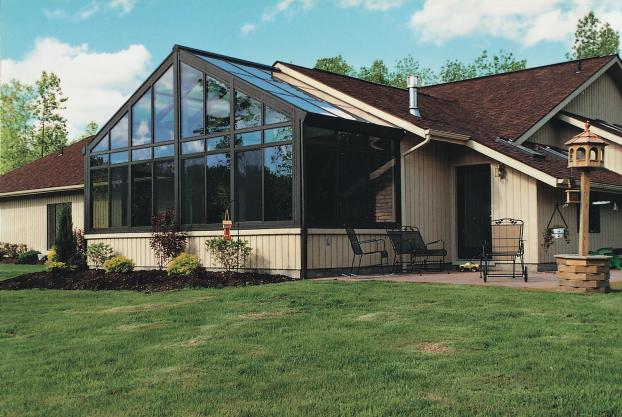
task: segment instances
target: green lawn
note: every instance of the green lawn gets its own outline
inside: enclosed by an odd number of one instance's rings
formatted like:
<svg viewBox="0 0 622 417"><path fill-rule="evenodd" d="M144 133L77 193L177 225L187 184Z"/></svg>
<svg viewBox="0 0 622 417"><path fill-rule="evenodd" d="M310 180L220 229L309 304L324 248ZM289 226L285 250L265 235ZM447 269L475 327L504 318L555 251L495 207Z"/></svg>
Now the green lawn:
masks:
<svg viewBox="0 0 622 417"><path fill-rule="evenodd" d="M20 275L25 273L43 271L44 268L43 265L28 265L6 264L0 264L0 281Z"/></svg>
<svg viewBox="0 0 622 417"><path fill-rule="evenodd" d="M255 287L180 291L165 293L28 291L0 292L0 415L5 416L375 416L622 416L622 292L590 296L503 288L370 282L350 283L304 281Z"/></svg>

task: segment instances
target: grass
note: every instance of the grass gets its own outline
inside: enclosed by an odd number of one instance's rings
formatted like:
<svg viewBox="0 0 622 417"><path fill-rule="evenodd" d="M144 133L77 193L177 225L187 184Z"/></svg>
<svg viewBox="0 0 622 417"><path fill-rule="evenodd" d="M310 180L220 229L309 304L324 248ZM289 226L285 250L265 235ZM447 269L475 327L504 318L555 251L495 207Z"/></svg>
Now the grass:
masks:
<svg viewBox="0 0 622 417"><path fill-rule="evenodd" d="M622 416L622 292L592 296L502 288L398 283L307 281L254 287L176 291L167 293L30 291L0 292L0 415L7 416L411 416Z"/></svg>
<svg viewBox="0 0 622 417"><path fill-rule="evenodd" d="M30 265L8 264L0 264L0 281L11 278L23 274L33 272L43 271L44 268L43 265Z"/></svg>

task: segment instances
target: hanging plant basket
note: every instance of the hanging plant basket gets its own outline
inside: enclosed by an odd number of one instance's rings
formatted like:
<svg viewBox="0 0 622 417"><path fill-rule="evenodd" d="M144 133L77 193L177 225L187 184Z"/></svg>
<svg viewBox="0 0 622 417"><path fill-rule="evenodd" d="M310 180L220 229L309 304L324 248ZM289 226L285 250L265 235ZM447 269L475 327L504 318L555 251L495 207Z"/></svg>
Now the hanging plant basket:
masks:
<svg viewBox="0 0 622 417"><path fill-rule="evenodd" d="M553 239L557 239L566 238L568 235L568 229L564 227L554 227L549 229Z"/></svg>
<svg viewBox="0 0 622 417"><path fill-rule="evenodd" d="M569 233L569 229L564 217L559 208L559 204L555 204L555 208L547 225L544 229L542 237L542 242L541 246L546 250L552 245L555 240L560 239L564 239L567 244L570 243ZM551 224L556 213L559 215L564 225L551 225Z"/></svg>

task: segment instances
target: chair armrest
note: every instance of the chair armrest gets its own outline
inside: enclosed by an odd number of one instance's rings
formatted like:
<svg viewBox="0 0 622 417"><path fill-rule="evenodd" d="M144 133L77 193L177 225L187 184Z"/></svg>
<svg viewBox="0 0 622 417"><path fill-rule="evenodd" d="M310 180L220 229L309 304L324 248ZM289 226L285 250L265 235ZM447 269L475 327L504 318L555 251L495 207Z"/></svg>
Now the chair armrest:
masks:
<svg viewBox="0 0 622 417"><path fill-rule="evenodd" d="M443 250L445 247L445 245L444 240L440 239L438 240L426 243L426 247L427 249L428 245L432 245L440 242L442 245Z"/></svg>
<svg viewBox="0 0 622 417"><path fill-rule="evenodd" d="M378 252L382 250L386 250L386 243L384 239L382 238L375 238L373 239L366 240L362 241L359 241L359 244L370 244L375 243L376 245L376 251ZM382 246L382 249L379 249L380 246ZM382 243L382 245L379 244Z"/></svg>

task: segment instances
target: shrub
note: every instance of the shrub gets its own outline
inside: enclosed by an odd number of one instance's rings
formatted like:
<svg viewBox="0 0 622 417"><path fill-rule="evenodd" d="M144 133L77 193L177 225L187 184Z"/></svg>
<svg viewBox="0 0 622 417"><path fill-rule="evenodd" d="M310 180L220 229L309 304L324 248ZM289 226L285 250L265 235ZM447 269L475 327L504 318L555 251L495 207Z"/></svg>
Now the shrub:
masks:
<svg viewBox="0 0 622 417"><path fill-rule="evenodd" d="M26 253L28 250L28 248L26 244L16 244L15 247L15 256L19 257L19 255Z"/></svg>
<svg viewBox="0 0 622 417"><path fill-rule="evenodd" d="M69 206L63 206L60 216L58 227L56 233L55 247L57 260L64 263L68 263L75 259L77 248L76 238L73 232L73 228L71 214L71 210Z"/></svg>
<svg viewBox="0 0 622 417"><path fill-rule="evenodd" d="M49 261L49 260L45 262L44 267L45 271L47 272L51 272L59 270L66 269L67 267L66 263L55 261Z"/></svg>
<svg viewBox="0 0 622 417"><path fill-rule="evenodd" d="M242 267L246 262L252 250L252 249L247 241L236 239L227 240L223 238L216 238L205 241L206 249L214 256L216 260L227 272Z"/></svg>
<svg viewBox="0 0 622 417"><path fill-rule="evenodd" d="M169 262L166 268L169 275L176 275L189 276L197 273L202 267L198 256L183 252L179 255Z"/></svg>
<svg viewBox="0 0 622 417"><path fill-rule="evenodd" d="M134 267L134 262L130 259L124 256L119 255L106 260L103 265L104 269L107 273L129 273L133 271Z"/></svg>
<svg viewBox="0 0 622 417"><path fill-rule="evenodd" d="M108 245L100 242L88 246L86 251L88 259L93 265L97 269L102 267L105 262L106 261L114 256L113 248Z"/></svg>
<svg viewBox="0 0 622 417"><path fill-rule="evenodd" d="M34 264L38 263L39 259L40 251L30 250L23 253L18 256L18 263L23 264Z"/></svg>
<svg viewBox="0 0 622 417"><path fill-rule="evenodd" d="M181 231L175 220L175 215L174 210L168 209L163 213L159 213L152 217L152 228L150 240L150 246L155 253L159 268L162 269L166 262L182 253L185 249L187 244L187 234Z"/></svg>
<svg viewBox="0 0 622 417"><path fill-rule="evenodd" d="M87 258L87 242L81 229L75 229L73 233L76 244L76 252L73 258L70 263L79 269L88 269Z"/></svg>
<svg viewBox="0 0 622 417"><path fill-rule="evenodd" d="M2 242L0 242L0 258L7 256L7 253L6 244Z"/></svg>

